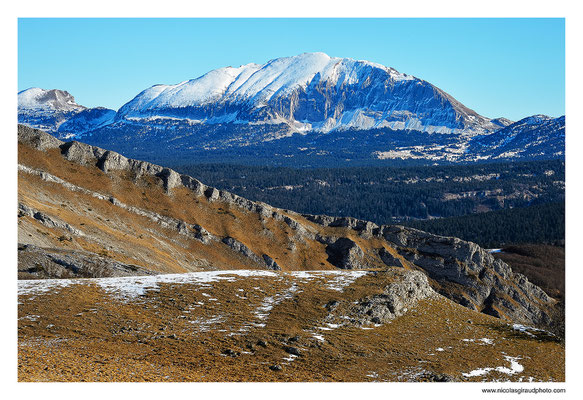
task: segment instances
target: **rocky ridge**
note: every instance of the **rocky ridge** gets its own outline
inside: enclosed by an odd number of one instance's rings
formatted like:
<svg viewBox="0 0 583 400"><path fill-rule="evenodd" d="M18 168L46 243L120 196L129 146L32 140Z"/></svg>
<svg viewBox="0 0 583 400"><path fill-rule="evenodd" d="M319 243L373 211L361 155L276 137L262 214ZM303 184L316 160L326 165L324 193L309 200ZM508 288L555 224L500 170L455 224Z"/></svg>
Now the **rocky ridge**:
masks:
<svg viewBox="0 0 583 400"><path fill-rule="evenodd" d="M44 132L19 125L18 130L20 145L45 162L48 153L57 158L49 161L60 163L59 158L69 163L62 168L83 167L95 175L95 181L114 182L108 193L91 190L68 181L76 178L80 183L87 179L75 174L61 178L62 169L47 171L27 165L24 151L19 152L21 180L34 175L43 181L66 189L64 199L71 192L100 200L99 206L109 213L93 219L99 229L107 225L105 216L112 218L123 210L164 228L163 246L159 244L160 249L182 243L194 246L187 256L199 257L198 263L184 263L182 268L196 268L226 269L209 258L208 251L215 251L230 265L241 263L260 269L375 269L393 267L419 271L429 278L429 284L439 293L470 309L518 322L543 325L550 320L546 309L554 302L539 288L473 243L450 237L442 237L400 226L379 226L370 222L350 218L304 215L258 203L206 185L193 178L158 165L127 158L117 153L78 142L62 142ZM95 246L86 243L91 240L101 243L89 229L75 226L71 219L65 221L51 213L54 209L39 210L48 193L36 199L26 197L34 195L21 192L19 196L21 214L19 231L27 232L33 239L22 236L23 240L34 241L36 236L46 246L50 231L42 237L34 233L33 225L64 232L73 237L72 241L54 242L56 247L73 250L72 242L86 250ZM146 209L153 203L130 204L137 201L134 195L125 197L120 185L125 185L131 189L155 190L158 185L161 191L158 197L165 204L176 205L178 195L189 196L193 208L182 214ZM136 247L121 248L124 243L108 242L109 257L125 264L138 265L149 271L156 271L154 259L142 258L142 263L121 261L122 256ZM180 250L172 250L173 260L163 262L173 266L181 256ZM407 305L395 307L393 300L384 303L391 314ZM161 235L152 225L147 225L146 235ZM77 237L76 229L83 232L84 237ZM246 226L240 230L236 229L238 223ZM133 260L140 259L139 255L131 255ZM62 194L62 188L55 193Z"/></svg>

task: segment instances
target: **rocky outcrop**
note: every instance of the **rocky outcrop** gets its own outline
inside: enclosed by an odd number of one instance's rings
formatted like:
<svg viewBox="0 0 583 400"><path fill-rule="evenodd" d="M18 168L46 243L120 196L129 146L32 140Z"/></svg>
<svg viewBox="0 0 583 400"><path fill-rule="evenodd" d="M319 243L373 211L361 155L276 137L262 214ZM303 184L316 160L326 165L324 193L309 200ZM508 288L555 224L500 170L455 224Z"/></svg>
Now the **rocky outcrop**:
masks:
<svg viewBox="0 0 583 400"><path fill-rule="evenodd" d="M373 324L384 324L404 314L409 310L416 306L419 301L430 298L436 298L440 297L431 287L425 274L419 271L399 269L392 269L379 273L390 275L392 282L385 287L382 294L372 295L354 302L341 302L335 301L325 305L329 313L325 318L325 322L343 325L365 326Z"/></svg>
<svg viewBox="0 0 583 400"><path fill-rule="evenodd" d="M345 269L362 269L367 267L363 259L364 257L364 252L355 242L348 238L343 237L335 240L327 245L326 252L328 255L328 260L330 263L338 268Z"/></svg>
<svg viewBox="0 0 583 400"><path fill-rule="evenodd" d="M237 240L229 236L226 237L221 240L225 244L230 248L235 251L255 262L259 264L263 264L262 260L251 250L244 244Z"/></svg>
<svg viewBox="0 0 583 400"><path fill-rule="evenodd" d="M545 292L528 281L523 275L515 274L507 264L495 258L476 244L451 237L441 237L424 232L399 226L383 228L383 235L386 240L394 243L399 254L426 273L431 278L442 284L441 293L467 307L499 317L505 316L514 320L530 320L540 324L548 323L548 314L534 305L548 305L553 301ZM456 293L455 289L463 289L462 294Z"/></svg>
<svg viewBox="0 0 583 400"><path fill-rule="evenodd" d="M64 143L53 136L46 133L38 129L36 129L23 125L18 124L18 140L22 143L27 144L33 148L43 151L49 149L53 148L57 148Z"/></svg>
<svg viewBox="0 0 583 400"><path fill-rule="evenodd" d="M207 187L194 179L180 174L168 168L143 161L129 159L118 153L75 141L63 142L45 132L22 125L18 125L18 131L19 141L27 144L33 148L43 151L52 148L60 148L62 156L67 160L86 166L96 166L106 173L122 170L129 171L137 178L146 175L156 176L160 179L164 189L168 192L175 187L182 185L194 188L199 187L209 198L213 197L217 198L219 193L216 189Z"/></svg>
<svg viewBox="0 0 583 400"><path fill-rule="evenodd" d="M55 217L52 217L46 214L25 205L19 202L18 209L18 217L27 216L33 218L42 224L50 228L57 228L68 232L74 235L79 236L84 236L83 232L73 227L69 224Z"/></svg>
<svg viewBox="0 0 583 400"><path fill-rule="evenodd" d="M474 243L451 237L444 237L401 226L378 226L373 223L352 218L323 216L302 215L308 220L324 227L342 227L351 229L363 238L382 238L394 249L396 253L430 278L433 286L440 293L463 306L498 317L533 324L546 326L550 321L549 306L555 302L542 289L528 281L524 275L514 273L508 265L494 257ZM319 237L320 242L327 243L326 251L332 264L340 268L367 268L364 256L357 244L346 238ZM378 251L378 256L386 266L404 267L402 260L383 248Z"/></svg>
<svg viewBox="0 0 583 400"><path fill-rule="evenodd" d="M318 215L302 214L303 217L312 222L325 227L340 227L349 228L357 232L362 236L366 238L369 238L379 233L379 226L372 222L349 217L334 217L323 215Z"/></svg>
<svg viewBox="0 0 583 400"><path fill-rule="evenodd" d="M427 278L423 273L416 271L405 271L400 279L384 288L383 294L373 296L356 304L352 310L353 314L352 318L360 325L371 323L382 324L402 315L417 304L418 301L432 297L436 297L436 294L429 284Z"/></svg>
<svg viewBox="0 0 583 400"><path fill-rule="evenodd" d="M225 244L232 250L238 253L247 258L261 267L271 270L281 270L281 268L276 261L272 259L269 255L265 254L264 253L260 259L251 249L241 242L232 237L228 236L221 240Z"/></svg>
<svg viewBox="0 0 583 400"><path fill-rule="evenodd" d="M262 257L268 269L275 270L281 270L281 268L271 257L264 253Z"/></svg>
<svg viewBox="0 0 583 400"><path fill-rule="evenodd" d="M388 251L384 248L381 248L378 254L381 259L387 266L392 267L404 267L402 260L394 256Z"/></svg>
<svg viewBox="0 0 583 400"><path fill-rule="evenodd" d="M75 278L118 277L123 276L150 275L153 273L142 267L118 262L107 257L101 257L91 253L80 251L66 251L54 249L48 249L30 245L19 245L18 250L18 271L19 279Z"/></svg>

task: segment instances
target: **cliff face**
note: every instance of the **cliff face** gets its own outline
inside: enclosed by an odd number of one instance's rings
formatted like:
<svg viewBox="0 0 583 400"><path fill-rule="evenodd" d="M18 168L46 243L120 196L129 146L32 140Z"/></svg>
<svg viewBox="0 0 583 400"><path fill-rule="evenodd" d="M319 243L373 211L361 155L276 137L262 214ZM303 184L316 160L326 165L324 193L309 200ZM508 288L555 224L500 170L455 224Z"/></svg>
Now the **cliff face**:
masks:
<svg viewBox="0 0 583 400"><path fill-rule="evenodd" d="M539 288L473 243L454 238L438 236L400 226L379 226L373 223L350 218L304 215L252 201L206 185L193 178L151 163L129 159L117 153L78 142L65 143L44 132L19 125L19 269L21 278L87 276L116 276L132 274L173 273L208 270L256 269L292 271L307 270L362 269L382 270L390 267L418 271L427 276L429 284L440 294L468 308L498 317L526 324L544 324L548 322L548 310L553 301Z"/></svg>

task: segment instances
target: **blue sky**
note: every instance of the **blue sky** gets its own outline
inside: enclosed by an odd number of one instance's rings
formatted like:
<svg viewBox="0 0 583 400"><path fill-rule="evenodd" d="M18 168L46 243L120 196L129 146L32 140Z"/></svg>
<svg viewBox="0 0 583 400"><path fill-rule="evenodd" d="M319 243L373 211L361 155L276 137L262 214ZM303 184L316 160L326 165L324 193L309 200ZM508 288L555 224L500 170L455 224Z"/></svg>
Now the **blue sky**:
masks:
<svg viewBox="0 0 583 400"><path fill-rule="evenodd" d="M273 58L321 50L331 56L364 59L383 64L433 83L482 115L492 118L502 116L515 120L534 114L563 115L565 107L565 27L563 19L252 19L118 19L18 19L18 90L34 87L64 89L74 95L78 103L89 107L102 106L117 109L144 89L158 83L172 84L197 77L213 69L229 65L236 66L252 62L263 63Z"/></svg>

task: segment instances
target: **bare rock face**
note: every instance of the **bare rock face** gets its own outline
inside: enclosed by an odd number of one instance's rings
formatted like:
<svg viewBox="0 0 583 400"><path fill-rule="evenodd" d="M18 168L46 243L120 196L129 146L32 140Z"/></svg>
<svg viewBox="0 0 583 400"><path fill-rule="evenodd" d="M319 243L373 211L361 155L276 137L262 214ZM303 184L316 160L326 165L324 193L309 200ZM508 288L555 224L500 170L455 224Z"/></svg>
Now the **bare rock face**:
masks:
<svg viewBox="0 0 583 400"><path fill-rule="evenodd" d="M275 270L281 270L281 268L271 257L264 253L262 257L268 269Z"/></svg>
<svg viewBox="0 0 583 400"><path fill-rule="evenodd" d="M334 217L323 215L318 215L302 214L302 216L310 221L325 227L345 227L350 228L357 232L362 236L367 237L371 237L379 233L379 227L375 223L367 221L359 220L355 218L347 217Z"/></svg>
<svg viewBox="0 0 583 400"><path fill-rule="evenodd" d="M389 270L377 273L391 277L392 282L385 286L382 294L377 294L365 297L353 303L344 301L334 301L324 306L330 312L325 318L325 322L343 325L365 326L373 324L383 324L403 315L409 310L415 307L419 301L430 298L436 298L440 297L430 285L426 275L419 271L407 270L399 268L390 268Z"/></svg>
<svg viewBox="0 0 583 400"><path fill-rule="evenodd" d="M331 243L326 248L326 252L328 255L328 261L335 266L342 269L360 269L368 267L363 260L364 256L364 252L355 242L348 238L344 237L338 239Z"/></svg>
<svg viewBox="0 0 583 400"><path fill-rule="evenodd" d="M177 172L168 168L161 169L163 170L156 175L161 178L163 182L164 188L167 192L176 187L182 184L180 176Z"/></svg>
<svg viewBox="0 0 583 400"><path fill-rule="evenodd" d="M237 240L229 236L226 237L221 241L230 248L255 262L259 264L263 264L262 260L251 250L244 244Z"/></svg>
<svg viewBox="0 0 583 400"><path fill-rule="evenodd" d="M53 148L57 148L64 143L53 136L46 133L40 130L32 128L22 125L18 125L18 134L19 142L27 144L34 148L42 151Z"/></svg>
<svg viewBox="0 0 583 400"><path fill-rule="evenodd" d="M501 260L496 259L475 243L451 237L444 237L401 226L380 226L351 218L304 215L309 220L326 227L350 227L362 237L382 238L401 256L413 266L427 275L432 280L432 284L439 293L468 308L495 316L523 323L546 326L550 321L549 307L555 302L545 292L522 275L513 273L510 267ZM327 244L326 251L332 264L339 268L366 268L362 252L350 238L340 238L318 237L320 241ZM381 248L377 254L384 264L390 267L403 265L402 261Z"/></svg>
<svg viewBox="0 0 583 400"><path fill-rule="evenodd" d="M73 227L69 224L54 217L48 215L25 205L19 202L18 209L18 217L28 216L33 218L42 224L48 227L61 229L70 233L77 236L84 236L83 232Z"/></svg>
<svg viewBox="0 0 583 400"><path fill-rule="evenodd" d="M528 321L543 324L549 323L549 317L545 311L533 306L533 302L540 304L550 304L553 300L542 290L528 281L523 275L513 273L510 267L501 260L496 259L476 244L451 237L443 237L412 229L399 226L393 226L382 229L385 239L396 244L399 254L416 266L420 267L430 277L442 285L440 292L455 301L469 308L499 317L505 316L517 321ZM455 287L464 289L462 295L453 290Z"/></svg>
<svg viewBox="0 0 583 400"><path fill-rule="evenodd" d="M79 142L75 141L71 141L73 142L68 142L60 146L62 154L67 160L83 165L96 165L98 161L106 152L106 150Z"/></svg>
<svg viewBox="0 0 583 400"><path fill-rule="evenodd" d="M98 167L105 172L111 171L112 170L116 170L129 169L129 163L127 158L117 153L110 151L106 151L103 155L99 160L97 164Z"/></svg>
<svg viewBox="0 0 583 400"><path fill-rule="evenodd" d="M379 250L379 256L381 259L387 266L392 267L404 267L404 266L401 260L396 257L395 257L389 252L385 249L383 248Z"/></svg>
<svg viewBox="0 0 583 400"><path fill-rule="evenodd" d="M21 245L18 249L18 271L19 279L73 278L80 277L111 277L145 275L152 275L152 273L143 267L121 263L113 260L107 257L101 257L91 253L80 251L67 251L52 249L41 248L33 245Z"/></svg>
<svg viewBox="0 0 583 400"><path fill-rule="evenodd" d="M353 309L353 317L360 325L369 323L382 324L402 315L417 304L418 301L437 295L428 283L427 278L424 274L418 271L408 271L403 273L403 275L401 279L387 286L384 290L383 294L374 296L359 303Z"/></svg>

